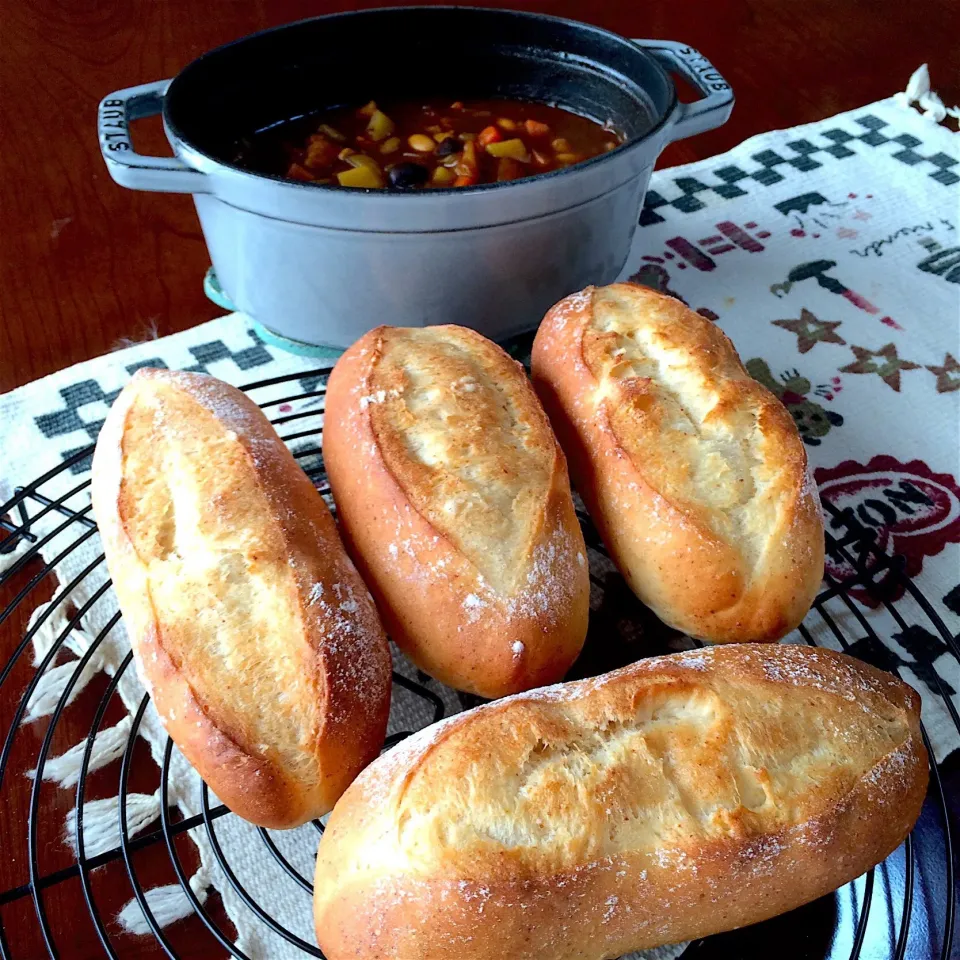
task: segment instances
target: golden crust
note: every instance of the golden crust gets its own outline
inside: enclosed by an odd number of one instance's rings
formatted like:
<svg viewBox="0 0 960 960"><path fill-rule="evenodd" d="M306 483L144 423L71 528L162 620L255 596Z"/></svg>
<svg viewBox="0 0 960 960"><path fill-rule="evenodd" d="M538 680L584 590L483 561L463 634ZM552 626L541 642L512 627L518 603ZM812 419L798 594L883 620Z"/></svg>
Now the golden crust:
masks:
<svg viewBox="0 0 960 960"><path fill-rule="evenodd" d="M901 843L919 814L929 773L919 725L919 697L905 683L842 654L802 646L753 644L717 647L647 660L602 677L519 695L451 718L411 738L371 765L338 802L319 847L314 904L318 943L331 960L401 957L405 960L500 960L598 960L750 924L799 906L841 886L884 858Z"/></svg>
<svg viewBox="0 0 960 960"><path fill-rule="evenodd" d="M522 368L491 342L472 331L454 325L421 329L379 328L363 336L339 360L328 382L324 436L324 457L347 546L371 588L390 636L421 669L449 685L491 698L559 680L579 654L586 632L589 592L586 552L573 506L564 457Z"/></svg>
<svg viewBox="0 0 960 960"><path fill-rule="evenodd" d="M241 816L265 827L291 827L328 812L355 775L377 754L384 738L390 696L390 657L372 600L341 545L329 510L255 404L234 388L211 377L141 369L117 399L99 436L93 467L93 502L105 553L141 677L170 736L221 799Z"/></svg>
<svg viewBox="0 0 960 960"><path fill-rule="evenodd" d="M589 288L557 304L545 317L533 345L533 381L569 460L574 481L615 562L634 591L664 621L693 636L718 642L773 641L795 628L809 609L823 574L823 527L816 490L808 475L805 451L792 420L778 400L746 373L728 338L715 326L674 299L633 284Z"/></svg>

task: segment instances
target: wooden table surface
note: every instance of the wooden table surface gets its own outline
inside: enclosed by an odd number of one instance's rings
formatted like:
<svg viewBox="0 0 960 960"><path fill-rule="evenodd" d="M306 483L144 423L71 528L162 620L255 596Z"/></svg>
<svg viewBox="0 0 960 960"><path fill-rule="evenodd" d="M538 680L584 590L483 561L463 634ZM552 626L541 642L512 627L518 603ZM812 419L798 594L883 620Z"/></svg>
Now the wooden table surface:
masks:
<svg viewBox="0 0 960 960"><path fill-rule="evenodd" d="M166 335L211 318L222 312L204 297L201 285L208 258L190 197L130 192L112 183L100 158L95 132L96 102L111 90L171 76L204 50L262 28L319 13L377 4L264 0L89 0L83 3L43 0L0 0L3 29L0 51L0 186L3 254L0 258L0 392L109 350L124 340ZM737 105L726 127L669 147L660 165L688 162L723 152L754 133L815 120L877 100L903 88L916 65L929 61L933 84L950 104L960 100L960 2L933 0L918 5L896 0L732 0L653 2L550 0L521 4L525 9L589 20L627 36L678 39L697 47L714 61L736 90ZM45 900L60 955L72 958L103 957L76 879L56 888ZM6 778L0 803L0 892L25 881L23 831L30 783L20 775ZM14 957L47 957L29 898L0 908L0 913ZM116 864L92 874L96 898L112 936L118 930L111 917L132 894L122 866ZM98 680L83 694L57 736L54 753L75 742L86 730L104 684ZM184 957L220 956L196 920L177 923L170 934ZM147 852L136 861L147 886L174 880L165 852ZM0 732L5 732L29 669L24 663L0 694ZM42 721L17 738L13 762L25 770L45 731ZM15 616L0 625L0 667L22 636L25 617ZM59 823L74 799L70 791L48 791L41 814ZM114 936L119 956L162 956L150 940ZM132 789L150 792L157 781L152 763L135 764ZM70 863L69 851L53 843L42 850L44 871ZM145 121L141 148L162 149L159 124ZM0 590L0 610L26 581L26 574ZM103 795L116 788L116 764L101 774ZM191 844L181 847L189 861Z"/></svg>

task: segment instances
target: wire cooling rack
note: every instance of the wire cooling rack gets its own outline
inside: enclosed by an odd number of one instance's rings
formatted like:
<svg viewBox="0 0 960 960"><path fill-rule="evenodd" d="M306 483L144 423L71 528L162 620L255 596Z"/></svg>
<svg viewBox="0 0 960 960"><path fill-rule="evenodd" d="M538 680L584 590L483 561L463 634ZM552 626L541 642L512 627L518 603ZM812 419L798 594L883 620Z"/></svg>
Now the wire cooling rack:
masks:
<svg viewBox="0 0 960 960"><path fill-rule="evenodd" d="M127 799L134 783L157 778L155 767L136 737L149 701L143 697L112 773L119 786L119 845L91 856L85 854L83 803L94 795L90 767L93 739L107 718L124 715L116 689L133 656L128 653L113 677L91 687L66 711L72 688L120 614L95 636L73 672L49 719L28 725L20 723L42 673L55 662L71 630L79 629L87 609L110 587L108 582L70 616L64 629L38 665L27 656L37 624L27 630L0 673L0 824L14 835L0 835L0 856L7 880L0 882L0 958L66 957L246 957L236 944L236 934L215 895L201 901L188 880L196 858L185 833L203 827L220 869L252 916L307 956L323 957L317 947L288 929L260 905L255 884L240 882L218 838L218 822L233 815L223 805L213 805L205 786L199 815L182 818L169 796L172 741L167 741L159 776L160 823L138 833L131 829ZM933 765L928 797L915 832L888 860L833 895L763 924L691 943L683 955L691 960L768 957L774 949L780 958L886 958L918 960L956 956L955 830L940 769ZM897 672L905 665L922 674L927 694L960 735L960 720L936 661L943 654L960 661L960 647L933 607L904 572L900 560L882 553L855 517L828 504L827 548L838 568L850 572L841 579L828 577L799 635L805 643L824 642ZM56 496L68 474L83 475L92 445L20 489L0 510L0 552L25 551L0 578L0 596L11 598L0 614L0 623L27 623L28 612L52 593L55 565L96 535L88 499L89 476ZM244 389L256 398L266 388L295 391L260 403L320 492L329 492L320 454L321 426L307 419L322 414L327 369L248 384ZM63 801L48 803L39 774L30 782L23 775L48 761L59 728L79 710L84 710L85 747L71 806L77 804L76 849L72 851L62 842ZM872 622L871 608L882 611L900 637L910 637L920 611L940 649L913 652L915 661L892 661ZM161 929L143 891L159 878L180 884L195 915ZM274 831L257 829L262 846L282 870L291 898L309 915L312 883L282 850ZM447 713L443 700L423 683L394 673L394 681L423 702L424 716L435 722ZM115 913L132 896L141 904L150 933L135 937L117 927ZM104 561L99 553L70 584L57 584L50 605L64 604L72 589ZM615 594L625 617L650 618L625 590ZM73 538L50 562L43 562L39 552L57 536ZM604 550L586 515L580 517L592 557ZM591 569L594 586L608 592L613 581ZM312 408L287 415L275 414L303 402ZM393 733L385 750L412 732ZM290 434L284 424L300 420ZM625 663L640 654L627 651ZM324 828L314 820L317 837Z"/></svg>

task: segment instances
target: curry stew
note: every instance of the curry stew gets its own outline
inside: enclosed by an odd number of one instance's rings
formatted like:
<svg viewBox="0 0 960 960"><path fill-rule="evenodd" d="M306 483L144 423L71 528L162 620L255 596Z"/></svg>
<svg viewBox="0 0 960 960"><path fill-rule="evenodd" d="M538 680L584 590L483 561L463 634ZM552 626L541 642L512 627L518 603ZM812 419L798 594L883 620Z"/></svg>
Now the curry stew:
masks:
<svg viewBox="0 0 960 960"><path fill-rule="evenodd" d="M386 188L397 190L469 186L512 180L560 169L614 149L624 141L608 126L551 105L512 100L449 101L436 99L425 102L368 103L360 108L337 108L269 128L248 141L236 159L243 166L305 182L360 188Z"/></svg>

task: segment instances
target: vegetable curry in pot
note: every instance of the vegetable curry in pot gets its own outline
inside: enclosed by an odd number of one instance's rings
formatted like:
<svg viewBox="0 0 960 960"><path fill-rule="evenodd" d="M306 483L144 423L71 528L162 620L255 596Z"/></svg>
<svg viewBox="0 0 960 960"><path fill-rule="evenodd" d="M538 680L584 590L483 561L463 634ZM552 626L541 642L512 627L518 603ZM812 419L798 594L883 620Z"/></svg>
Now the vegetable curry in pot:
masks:
<svg viewBox="0 0 960 960"><path fill-rule="evenodd" d="M433 188L470 186L513 180L564 168L614 149L624 141L612 128L555 106L531 102L501 99L458 101L436 99L425 101L373 102L358 108L336 108L268 128L243 145L236 162L253 169L306 182L357 188L384 188L404 191Z"/></svg>

